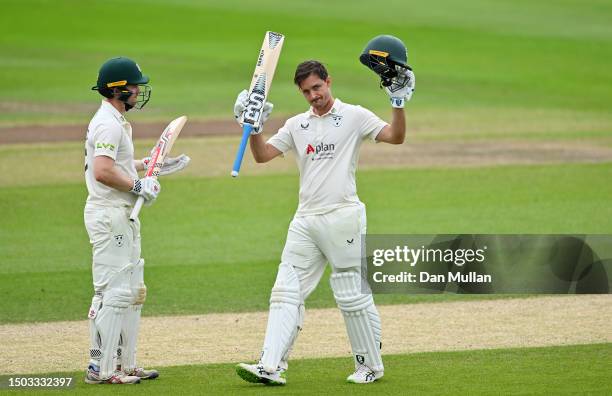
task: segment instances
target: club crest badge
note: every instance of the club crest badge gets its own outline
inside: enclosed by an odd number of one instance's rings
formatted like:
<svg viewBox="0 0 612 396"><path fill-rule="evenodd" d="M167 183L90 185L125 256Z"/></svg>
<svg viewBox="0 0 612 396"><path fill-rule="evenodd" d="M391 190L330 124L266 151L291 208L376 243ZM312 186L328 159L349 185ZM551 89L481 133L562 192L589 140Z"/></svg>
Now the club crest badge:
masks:
<svg viewBox="0 0 612 396"><path fill-rule="evenodd" d="M115 242L118 247L122 247L124 242L123 239L123 235L121 234L117 234L119 235L115 235L114 238Z"/></svg>
<svg viewBox="0 0 612 396"><path fill-rule="evenodd" d="M336 127L340 127L342 122L343 117L339 115L332 115L332 121L334 126Z"/></svg>

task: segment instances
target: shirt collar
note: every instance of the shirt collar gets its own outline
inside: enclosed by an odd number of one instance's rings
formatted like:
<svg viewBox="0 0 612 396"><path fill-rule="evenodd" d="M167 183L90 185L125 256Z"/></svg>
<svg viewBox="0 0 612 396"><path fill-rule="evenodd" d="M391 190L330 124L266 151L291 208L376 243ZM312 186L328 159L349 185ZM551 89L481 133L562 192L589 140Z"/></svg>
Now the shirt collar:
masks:
<svg viewBox="0 0 612 396"><path fill-rule="evenodd" d="M337 114L339 111L342 104L342 103L339 98L335 98L332 106L328 112L320 116L316 114L311 106L308 112L308 116L311 117L317 117L321 118L326 116L330 114Z"/></svg>
<svg viewBox="0 0 612 396"><path fill-rule="evenodd" d="M109 113L114 116L117 120L123 123L127 122L127 121L123 115L109 102L103 99L101 107L104 111Z"/></svg>

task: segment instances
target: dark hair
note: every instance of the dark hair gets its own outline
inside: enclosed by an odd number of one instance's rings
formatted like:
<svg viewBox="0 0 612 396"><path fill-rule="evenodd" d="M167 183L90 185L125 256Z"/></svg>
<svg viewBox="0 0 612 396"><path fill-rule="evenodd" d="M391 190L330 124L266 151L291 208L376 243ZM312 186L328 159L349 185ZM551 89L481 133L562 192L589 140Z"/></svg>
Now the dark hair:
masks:
<svg viewBox="0 0 612 396"><path fill-rule="evenodd" d="M301 63L297 66L294 78L294 83L299 87L302 82L306 79L312 74L316 74L318 76L323 80L326 80L328 76L328 72L323 64L315 60L309 60Z"/></svg>

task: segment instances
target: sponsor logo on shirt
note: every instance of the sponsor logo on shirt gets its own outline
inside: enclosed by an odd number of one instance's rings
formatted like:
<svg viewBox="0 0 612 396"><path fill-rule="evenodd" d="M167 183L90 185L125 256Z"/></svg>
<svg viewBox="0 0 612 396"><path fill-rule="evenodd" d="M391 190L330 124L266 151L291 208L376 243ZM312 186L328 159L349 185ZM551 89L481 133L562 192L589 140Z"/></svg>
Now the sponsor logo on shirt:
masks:
<svg viewBox="0 0 612 396"><path fill-rule="evenodd" d="M307 130L309 127L309 122L307 121L304 123L300 123L300 126L302 130Z"/></svg>
<svg viewBox="0 0 612 396"><path fill-rule="evenodd" d="M104 149L112 151L115 151L115 145L113 144L100 142L96 142L96 149Z"/></svg>
<svg viewBox="0 0 612 396"><path fill-rule="evenodd" d="M335 144L330 144L320 143L314 146L312 144L308 144L306 148L306 155L312 155L311 161L326 159L333 159L335 154Z"/></svg>

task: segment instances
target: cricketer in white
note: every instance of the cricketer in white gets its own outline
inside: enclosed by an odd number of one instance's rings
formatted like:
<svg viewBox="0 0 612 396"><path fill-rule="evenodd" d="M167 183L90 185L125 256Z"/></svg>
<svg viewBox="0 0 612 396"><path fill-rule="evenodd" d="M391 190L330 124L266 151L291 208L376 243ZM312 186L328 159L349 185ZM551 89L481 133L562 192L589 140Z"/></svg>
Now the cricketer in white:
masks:
<svg viewBox="0 0 612 396"><path fill-rule="evenodd" d="M256 161L262 164L293 149L300 173L299 207L290 225L276 280L271 292L269 316L261 359L257 364L240 363L237 367L237 374L247 381L269 384L285 384L284 372L288 369L288 357L304 319L304 302L318 284L328 261L332 269L330 282L337 304L343 314L355 361L355 372L346 379L354 383L369 383L383 377L384 369L381 354L381 327L380 318L371 294L361 294L361 238L366 232L366 217L365 206L359 199L356 192L355 174L360 146L365 139L401 145L405 138L404 102L410 99L414 88L414 76L410 70L405 71L410 83L400 90L388 91L393 100L392 121L389 125L367 109L334 99L331 90L332 81L323 65L316 61L305 61L297 67L294 81L311 106L308 111L290 118L280 130L266 142L261 135L261 128L251 136L251 150ZM243 90L235 105L235 117L239 118L248 101ZM268 117L273 106L268 102L263 110L264 119Z"/></svg>
<svg viewBox="0 0 612 396"><path fill-rule="evenodd" d="M144 283L144 261L141 257L140 224L138 220L131 222L128 217L138 196L143 196L147 205L154 202L160 190L159 182L155 178L146 177L139 180L137 171L142 171L150 157L135 161L131 126L123 115L133 107L140 109L147 103L150 95L149 79L141 73L139 66L128 58L121 57L111 59L104 63L99 71L97 85L92 88L105 97L100 107L89 124L85 146L85 176L88 192L84 213L84 221L92 248L93 257L92 268L94 294L88 316L90 323L90 360L85 379L88 384L131 384L158 377L157 371L144 369L136 365L136 349L141 309L146 297L146 287ZM189 157L182 155L176 158L167 159L161 174L173 173L184 168L189 162Z"/></svg>

